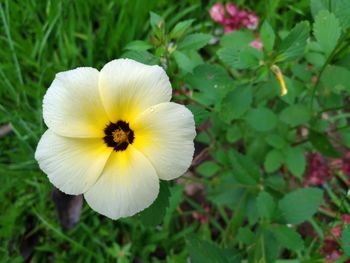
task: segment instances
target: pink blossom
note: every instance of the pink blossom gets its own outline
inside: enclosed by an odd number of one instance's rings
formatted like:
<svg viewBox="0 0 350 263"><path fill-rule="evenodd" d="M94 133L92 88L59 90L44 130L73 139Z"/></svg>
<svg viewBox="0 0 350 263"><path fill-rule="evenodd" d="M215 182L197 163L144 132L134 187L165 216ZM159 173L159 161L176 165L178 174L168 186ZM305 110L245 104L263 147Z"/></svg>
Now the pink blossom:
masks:
<svg viewBox="0 0 350 263"><path fill-rule="evenodd" d="M239 30L243 27L253 30L257 28L259 20L254 12L249 12L245 10L241 10L233 3L226 3L226 11L227 13L225 17L225 10L224 6L220 3L216 3L209 11L211 17L214 21L223 25L224 27L224 32L226 33L234 31Z"/></svg>
<svg viewBox="0 0 350 263"><path fill-rule="evenodd" d="M248 29L256 30L255 29L257 28L259 20L257 16L252 12L247 15L247 21L245 25Z"/></svg>
<svg viewBox="0 0 350 263"><path fill-rule="evenodd" d="M211 17L214 21L219 23L223 23L225 18L225 11L224 6L220 3L215 3L217 4L213 5L209 11L209 13Z"/></svg>
<svg viewBox="0 0 350 263"><path fill-rule="evenodd" d="M226 10L228 14L232 17L236 17L239 12L239 10L237 6L233 3L230 3L226 4Z"/></svg>
<svg viewBox="0 0 350 263"><path fill-rule="evenodd" d="M263 44L260 39L256 38L258 39L256 39L248 44L250 45L250 46L259 50L262 50L263 46Z"/></svg>

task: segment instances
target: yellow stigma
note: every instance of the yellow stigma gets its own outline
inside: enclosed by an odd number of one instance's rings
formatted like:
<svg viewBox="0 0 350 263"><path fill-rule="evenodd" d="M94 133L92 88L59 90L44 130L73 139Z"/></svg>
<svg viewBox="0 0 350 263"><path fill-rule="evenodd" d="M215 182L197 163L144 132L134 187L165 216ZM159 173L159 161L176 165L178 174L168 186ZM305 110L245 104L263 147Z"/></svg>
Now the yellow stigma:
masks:
<svg viewBox="0 0 350 263"><path fill-rule="evenodd" d="M124 142L128 142L129 143L128 137L129 133L129 131L126 132L121 129L117 128L119 129L117 129L113 132L112 133L114 142L117 142L115 143L120 144Z"/></svg>
<svg viewBox="0 0 350 263"><path fill-rule="evenodd" d="M272 65L271 70L275 73L276 77L280 84L281 88L281 96L283 96L287 94L288 92L283 75L280 69L277 65Z"/></svg>

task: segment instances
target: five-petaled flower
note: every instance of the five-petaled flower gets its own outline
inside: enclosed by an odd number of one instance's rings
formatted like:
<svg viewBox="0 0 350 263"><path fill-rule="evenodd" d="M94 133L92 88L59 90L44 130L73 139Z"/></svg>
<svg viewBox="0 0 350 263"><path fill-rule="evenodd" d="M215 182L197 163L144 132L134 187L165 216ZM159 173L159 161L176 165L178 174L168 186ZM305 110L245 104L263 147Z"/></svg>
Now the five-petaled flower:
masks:
<svg viewBox="0 0 350 263"><path fill-rule="evenodd" d="M43 103L43 116L48 129L43 135L37 147L35 157L41 169L47 174L50 181L59 189L68 194L83 194L90 207L96 211L112 219L130 216L148 207L157 197L159 190L159 179L170 180L181 176L190 166L194 151L195 124L192 113L183 105L170 102L172 90L168 77L161 67L145 65L129 59L117 59L106 64L100 72L93 68L83 67L57 74L46 94Z"/></svg>

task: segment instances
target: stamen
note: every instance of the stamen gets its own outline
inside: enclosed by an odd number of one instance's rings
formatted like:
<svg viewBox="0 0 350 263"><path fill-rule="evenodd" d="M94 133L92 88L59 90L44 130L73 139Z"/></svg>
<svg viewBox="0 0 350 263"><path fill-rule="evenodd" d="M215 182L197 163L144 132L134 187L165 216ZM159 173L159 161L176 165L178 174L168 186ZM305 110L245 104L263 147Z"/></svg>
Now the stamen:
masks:
<svg viewBox="0 0 350 263"><path fill-rule="evenodd" d="M104 130L105 134L104 141L107 145L108 146L114 148L115 151L121 151L127 149L128 145L132 143L134 139L134 133L130 128L128 123L124 121L119 121L115 123L109 123Z"/></svg>

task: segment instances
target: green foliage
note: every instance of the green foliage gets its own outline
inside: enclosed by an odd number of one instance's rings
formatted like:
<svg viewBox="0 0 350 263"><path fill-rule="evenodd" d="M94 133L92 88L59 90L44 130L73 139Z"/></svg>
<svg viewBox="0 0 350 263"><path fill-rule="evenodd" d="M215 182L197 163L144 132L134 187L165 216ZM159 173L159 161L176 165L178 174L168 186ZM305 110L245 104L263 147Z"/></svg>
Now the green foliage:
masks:
<svg viewBox="0 0 350 263"><path fill-rule="evenodd" d="M323 200L323 194L321 190L316 188L306 188L304 189L299 189L295 191L291 192L287 194L281 199L279 203L279 207L282 212L283 217L287 223L294 224L298 224L310 219L315 214L317 210L320 206Z"/></svg>
<svg viewBox="0 0 350 263"><path fill-rule="evenodd" d="M271 230L276 239L280 244L282 246L291 250L297 251L302 249L304 245L303 246L303 241L300 235L300 234L293 229L284 225L277 225L279 226L274 226Z"/></svg>
<svg viewBox="0 0 350 263"><path fill-rule="evenodd" d="M160 181L160 184L159 193L156 199L151 206L147 208L138 214L138 216L142 223L147 226L155 226L161 223L165 215L167 209L169 205L169 197L170 193L168 185L168 183L164 181Z"/></svg>
<svg viewBox="0 0 350 263"><path fill-rule="evenodd" d="M314 29L314 35L322 50L328 57L334 49L337 44L339 38L341 34L341 29L338 21L334 14L330 13L327 11L322 11L318 13L318 14L315 20Z"/></svg>
<svg viewBox="0 0 350 263"><path fill-rule="evenodd" d="M277 61L289 61L294 60L298 58L303 55L305 48L307 39L309 36L309 23L307 22L300 22L293 28L287 36L283 39L279 48L278 53L276 60Z"/></svg>
<svg viewBox="0 0 350 263"><path fill-rule="evenodd" d="M217 245L212 243L212 242L204 240L201 240L193 236L191 236L187 238L187 248L192 262L197 263L203 263L220 262L224 263L229 262L225 255L224 251L217 246Z"/></svg>

